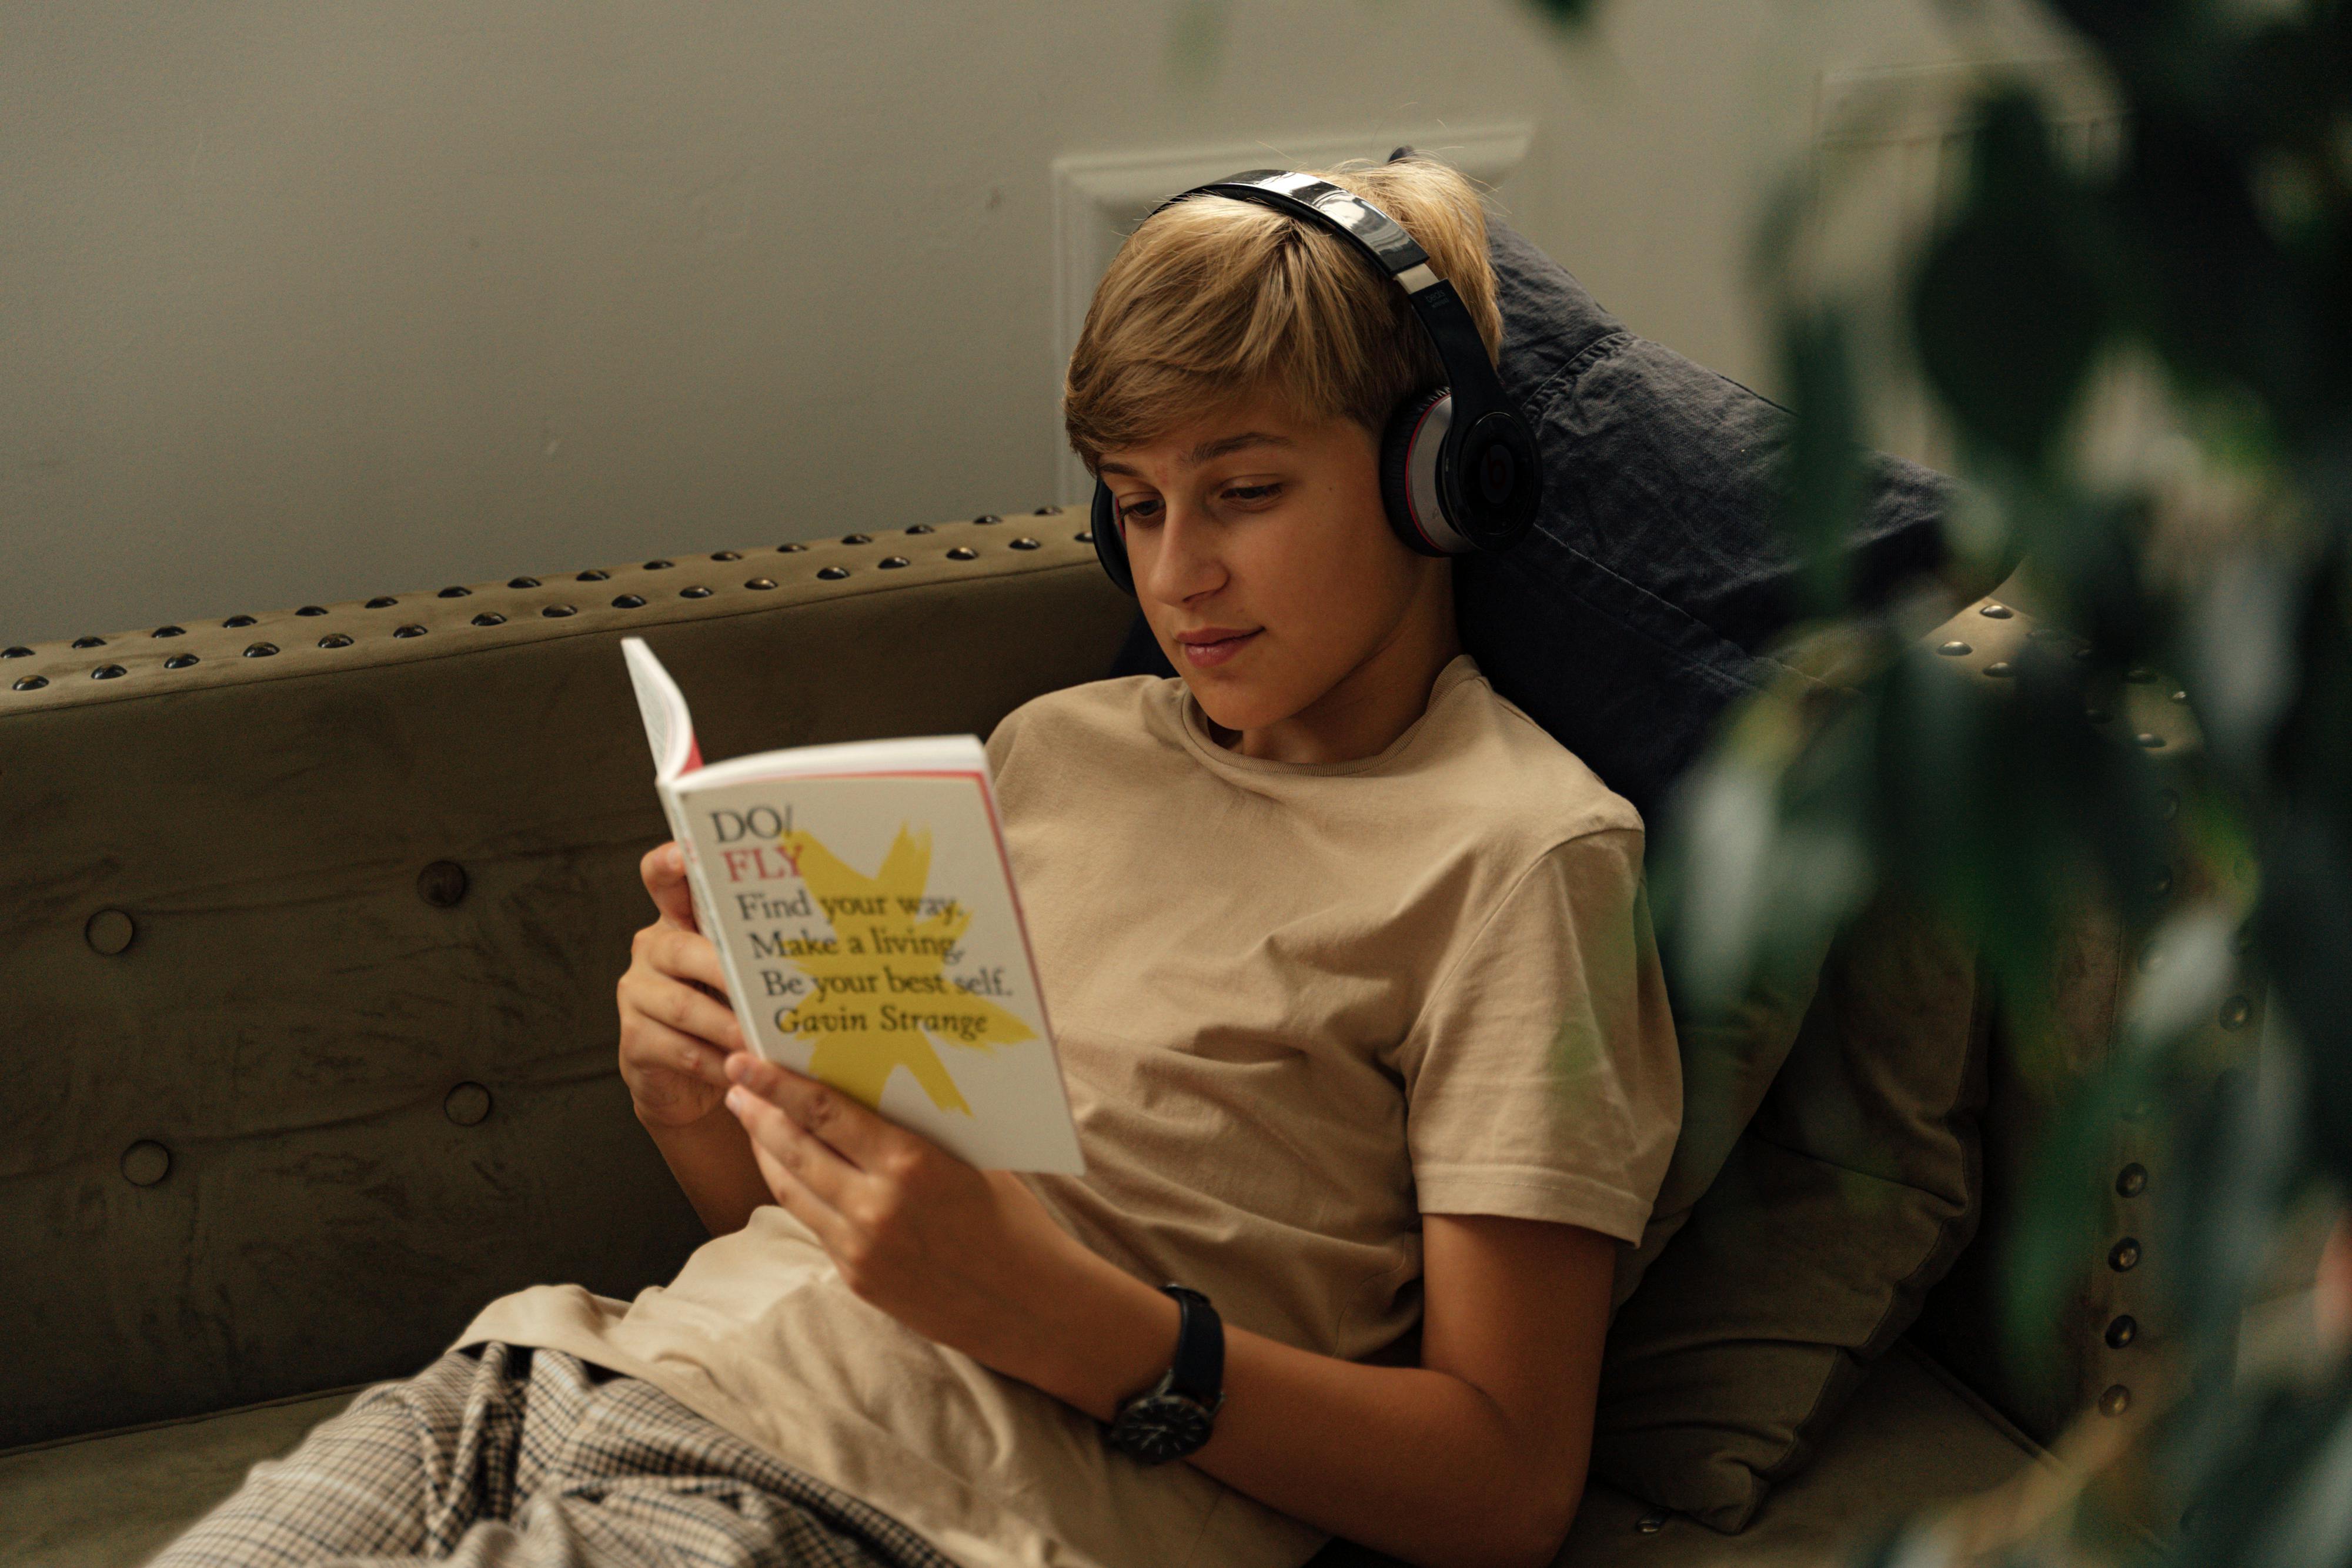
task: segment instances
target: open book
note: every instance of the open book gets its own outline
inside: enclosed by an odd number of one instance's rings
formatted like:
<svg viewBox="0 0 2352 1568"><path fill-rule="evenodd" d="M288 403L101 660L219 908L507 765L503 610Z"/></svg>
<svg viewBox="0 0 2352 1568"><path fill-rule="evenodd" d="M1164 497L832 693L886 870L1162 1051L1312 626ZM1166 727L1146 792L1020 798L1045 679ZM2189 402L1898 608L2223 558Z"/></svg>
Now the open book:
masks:
<svg viewBox="0 0 2352 1568"><path fill-rule="evenodd" d="M1079 1173L1084 1167L1001 834L983 747L969 734L779 749L705 766L682 695L646 643L632 636L622 644L655 758L657 793L685 857L698 926L716 945L742 1032L761 1056L830 1084L982 1168Z"/></svg>

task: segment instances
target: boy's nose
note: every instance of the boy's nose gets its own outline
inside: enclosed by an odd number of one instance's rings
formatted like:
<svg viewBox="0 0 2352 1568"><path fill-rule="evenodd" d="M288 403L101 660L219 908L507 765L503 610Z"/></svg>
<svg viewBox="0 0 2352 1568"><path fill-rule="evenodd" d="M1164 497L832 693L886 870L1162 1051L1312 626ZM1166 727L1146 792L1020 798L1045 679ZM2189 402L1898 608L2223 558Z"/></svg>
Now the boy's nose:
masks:
<svg viewBox="0 0 2352 1568"><path fill-rule="evenodd" d="M1225 573L1217 554L1213 528L1195 512L1171 505L1164 517L1153 553L1151 584L1155 596L1167 602L1181 602L1222 585Z"/></svg>

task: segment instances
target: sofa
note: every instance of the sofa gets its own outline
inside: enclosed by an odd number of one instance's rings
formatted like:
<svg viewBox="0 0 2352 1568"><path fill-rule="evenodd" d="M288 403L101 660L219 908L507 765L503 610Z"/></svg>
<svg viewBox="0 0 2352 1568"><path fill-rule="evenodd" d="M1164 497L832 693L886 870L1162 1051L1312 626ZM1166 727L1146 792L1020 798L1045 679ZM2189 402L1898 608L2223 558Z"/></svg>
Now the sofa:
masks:
<svg viewBox="0 0 2352 1568"><path fill-rule="evenodd" d="M617 640L646 635L694 702L706 756L903 733L985 732L1022 700L1107 670L1132 614L1096 566L1080 511L1038 511L635 561L0 649L0 994L8 999L0 1060L12 1134L0 1155L0 1316L17 1352L0 1373L0 1563L100 1568L133 1563L362 1386L424 1365L488 1298L536 1281L572 1281L622 1297L667 1278L701 1238L698 1223L634 1118L615 1069L613 983L646 915L635 862L665 834ZM2085 909L2064 961L2063 1061L2021 1052L1987 1022L1971 1237L1892 1346L1868 1345L1830 1421L1781 1469L1752 1521L1728 1535L1596 1479L1559 1561L1574 1566L1817 1562L1890 1520L2030 1472L2069 1421L2124 1418L2163 1350L2162 1257L2144 1214L2162 1155L2152 1123L2121 1119L2097 1176L2104 1222L2035 1357L2007 1357L1993 1329L2037 1137L2074 1081L2104 1061L2145 917ZM1950 680L1998 685L2036 625L1999 590L1927 634ZM2197 746L2186 710L2152 681L2131 686L2106 727L2176 759ZM2213 1028L2245 1028L2242 997Z"/></svg>

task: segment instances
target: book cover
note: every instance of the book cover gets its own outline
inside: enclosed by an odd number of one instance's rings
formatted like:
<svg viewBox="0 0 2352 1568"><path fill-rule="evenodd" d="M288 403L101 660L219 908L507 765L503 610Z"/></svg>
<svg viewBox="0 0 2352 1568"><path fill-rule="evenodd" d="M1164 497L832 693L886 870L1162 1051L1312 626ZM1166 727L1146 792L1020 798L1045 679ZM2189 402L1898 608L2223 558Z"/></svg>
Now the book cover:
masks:
<svg viewBox="0 0 2352 1568"><path fill-rule="evenodd" d="M698 926L717 946L744 1036L762 1056L828 1083L982 1168L1077 1173L1084 1168L995 808L983 747L969 734L799 747L703 764L682 694L641 638L622 643L655 758L656 792L685 857Z"/></svg>

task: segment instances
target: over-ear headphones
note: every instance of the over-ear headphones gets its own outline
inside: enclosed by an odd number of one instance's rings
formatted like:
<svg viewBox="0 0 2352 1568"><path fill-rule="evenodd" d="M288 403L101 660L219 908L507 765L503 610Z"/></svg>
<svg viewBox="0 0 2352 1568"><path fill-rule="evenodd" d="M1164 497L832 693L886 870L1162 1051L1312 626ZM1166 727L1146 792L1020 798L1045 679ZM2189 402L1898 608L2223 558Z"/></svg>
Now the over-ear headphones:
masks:
<svg viewBox="0 0 2352 1568"><path fill-rule="evenodd" d="M1309 222L1339 236L1402 289L1443 365L1447 385L1407 400L1391 413L1381 441L1380 476L1385 512L1397 537L1416 552L1438 557L1510 547L1528 531L1540 501L1542 475L1533 433L1503 388L1470 315L1451 282L1433 274L1426 254L1400 224L1370 204L1333 183L1293 172L1255 169L1183 192L1153 210L1206 193L1256 203ZM1091 533L1096 553L1108 574L1127 592L1135 592L1114 499L1098 477L1093 495Z"/></svg>

